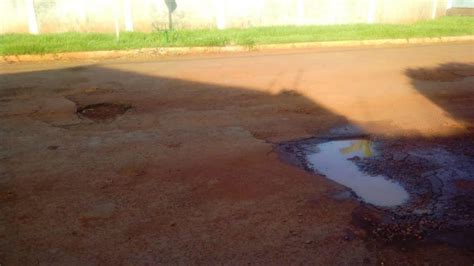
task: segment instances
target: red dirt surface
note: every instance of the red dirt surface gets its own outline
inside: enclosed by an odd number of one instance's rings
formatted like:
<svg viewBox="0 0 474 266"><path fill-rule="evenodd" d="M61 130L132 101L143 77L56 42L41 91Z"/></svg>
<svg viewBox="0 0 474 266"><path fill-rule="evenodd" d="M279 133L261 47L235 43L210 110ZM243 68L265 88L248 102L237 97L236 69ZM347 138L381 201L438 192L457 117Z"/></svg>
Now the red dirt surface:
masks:
<svg viewBox="0 0 474 266"><path fill-rule="evenodd" d="M0 72L0 240L0 263L5 265L38 264L311 264L323 265L360 264L472 264L474 257L472 251L440 244L420 245L404 249L367 240L365 232L351 223L352 215L360 203L354 200L338 200L332 196L342 189L340 185L283 162L274 149L274 143L320 135L337 126L354 124L373 136L430 138L455 136L473 131L474 113L473 75L473 44L460 44L374 49L324 49L218 56L169 58L157 61L131 60L2 65ZM102 103L125 103L134 107L104 122L78 115L77 107Z"/></svg>

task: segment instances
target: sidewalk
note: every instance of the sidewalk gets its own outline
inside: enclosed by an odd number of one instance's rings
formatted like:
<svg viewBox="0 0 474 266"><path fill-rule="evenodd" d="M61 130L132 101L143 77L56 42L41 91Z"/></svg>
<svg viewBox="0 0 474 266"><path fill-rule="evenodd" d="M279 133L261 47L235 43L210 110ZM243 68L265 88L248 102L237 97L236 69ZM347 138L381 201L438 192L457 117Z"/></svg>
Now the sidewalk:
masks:
<svg viewBox="0 0 474 266"><path fill-rule="evenodd" d="M454 36L430 38L391 39L373 40L343 41L313 42L309 42L282 44L269 44L250 46L235 46L213 47L172 47L150 48L127 50L99 51L85 52L79 52L57 53L38 55L10 55L0 57L0 63L36 62L43 61L70 60L81 60L86 59L95 60L114 59L122 57L130 57L147 55L152 56L164 56L197 54L216 53L225 53L268 50L299 49L304 48L339 47L353 47L370 46L375 47L389 45L406 45L429 44L460 42L474 42L474 35L468 36Z"/></svg>

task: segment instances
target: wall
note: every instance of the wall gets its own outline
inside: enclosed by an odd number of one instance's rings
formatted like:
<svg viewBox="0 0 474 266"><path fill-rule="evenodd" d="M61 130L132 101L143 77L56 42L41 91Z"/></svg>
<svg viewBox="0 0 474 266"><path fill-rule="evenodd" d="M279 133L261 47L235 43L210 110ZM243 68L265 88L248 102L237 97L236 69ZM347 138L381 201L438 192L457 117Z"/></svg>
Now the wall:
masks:
<svg viewBox="0 0 474 266"><path fill-rule="evenodd" d="M365 23L406 23L446 15L447 0L240 0L236 1L228 0L176 0L177 7L172 16L175 28L217 28L287 25L311 25ZM130 29L138 31L149 31L168 28L168 10L166 2L174 0L0 0L0 33L19 32L26 32L31 31L31 13L29 28L27 7L29 1L34 2L34 8L39 31L41 33L75 31L92 32L113 32L115 28L115 22L117 18L121 30Z"/></svg>
<svg viewBox="0 0 474 266"><path fill-rule="evenodd" d="M457 8L474 8L474 1L472 0L450 0L454 3L452 3L452 7Z"/></svg>

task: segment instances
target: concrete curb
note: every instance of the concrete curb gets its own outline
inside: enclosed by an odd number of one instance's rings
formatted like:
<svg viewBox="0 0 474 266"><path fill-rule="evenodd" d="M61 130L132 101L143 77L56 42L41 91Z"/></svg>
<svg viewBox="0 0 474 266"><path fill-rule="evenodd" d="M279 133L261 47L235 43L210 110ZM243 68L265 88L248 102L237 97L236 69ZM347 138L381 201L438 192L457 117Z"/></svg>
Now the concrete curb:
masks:
<svg viewBox="0 0 474 266"><path fill-rule="evenodd" d="M312 48L333 47L351 47L372 46L395 45L426 44L446 43L455 42L474 42L474 35L468 36L455 36L428 38L392 39L371 40L349 41L308 42L304 43L274 44L257 45L252 47L240 46L212 47L175 47L147 48L130 50L108 51L74 52L52 54L36 55L22 55L4 56L0 57L0 63L36 62L43 61L68 60L81 60L88 59L92 60L109 59L113 59L128 56L138 56L142 55L151 56L162 56L216 53L227 53L266 50L275 50Z"/></svg>

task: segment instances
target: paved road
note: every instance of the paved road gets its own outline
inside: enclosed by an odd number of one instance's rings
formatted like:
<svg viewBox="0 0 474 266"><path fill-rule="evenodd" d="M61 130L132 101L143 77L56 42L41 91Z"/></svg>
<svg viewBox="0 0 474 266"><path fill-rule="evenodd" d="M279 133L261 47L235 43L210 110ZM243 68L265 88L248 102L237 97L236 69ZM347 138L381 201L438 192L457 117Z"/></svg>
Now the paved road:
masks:
<svg viewBox="0 0 474 266"><path fill-rule="evenodd" d="M336 184L282 162L274 150L273 143L321 135L336 127L352 124L375 136L425 138L434 136L447 138L473 132L474 112L474 47L471 43L446 45L352 49L328 49L215 56L171 58L153 61L135 60L3 65L0 71L0 200L0 262L7 264L67 264L246 263L363 264L416 262L440 263L449 258L455 263L472 263L472 253L443 245L420 245L407 251L370 242L365 233L351 223L352 213L360 204L354 200L338 200L331 196L344 188Z"/></svg>

